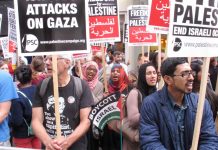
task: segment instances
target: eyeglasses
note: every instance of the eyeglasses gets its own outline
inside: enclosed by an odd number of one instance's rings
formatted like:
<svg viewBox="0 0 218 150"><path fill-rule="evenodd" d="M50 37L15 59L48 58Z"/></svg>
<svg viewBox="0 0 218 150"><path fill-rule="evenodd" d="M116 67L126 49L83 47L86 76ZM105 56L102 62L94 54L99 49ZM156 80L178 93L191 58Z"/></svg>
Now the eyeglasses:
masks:
<svg viewBox="0 0 218 150"><path fill-rule="evenodd" d="M185 71L180 74L178 75L173 75L173 77L176 76L180 76L184 78L187 78L191 76L189 75L196 76L196 72L190 71Z"/></svg>

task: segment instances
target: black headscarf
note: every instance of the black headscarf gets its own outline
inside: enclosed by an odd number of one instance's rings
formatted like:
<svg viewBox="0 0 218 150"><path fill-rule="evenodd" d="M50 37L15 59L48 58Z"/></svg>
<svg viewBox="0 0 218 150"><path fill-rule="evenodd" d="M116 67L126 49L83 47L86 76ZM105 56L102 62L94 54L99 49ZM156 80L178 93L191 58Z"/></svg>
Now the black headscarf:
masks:
<svg viewBox="0 0 218 150"><path fill-rule="evenodd" d="M154 93L156 90L157 92L157 90L156 86L149 86L146 81L146 70L148 66L153 66L155 69L155 66L151 63L144 63L146 64L142 64L139 69L138 80L137 85L137 89L141 92L142 96L143 99L150 94Z"/></svg>

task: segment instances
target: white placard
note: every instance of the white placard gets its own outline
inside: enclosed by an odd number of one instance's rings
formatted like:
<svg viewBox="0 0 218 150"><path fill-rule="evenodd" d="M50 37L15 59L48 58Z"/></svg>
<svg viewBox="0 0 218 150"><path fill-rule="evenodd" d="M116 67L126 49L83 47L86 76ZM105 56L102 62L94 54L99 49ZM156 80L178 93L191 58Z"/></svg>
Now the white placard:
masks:
<svg viewBox="0 0 218 150"><path fill-rule="evenodd" d="M170 24L168 40L168 45L167 56L170 57L207 57L218 56L218 13L217 2L213 1L203 0L178 0L176 1L170 1L171 6L170 11Z"/></svg>

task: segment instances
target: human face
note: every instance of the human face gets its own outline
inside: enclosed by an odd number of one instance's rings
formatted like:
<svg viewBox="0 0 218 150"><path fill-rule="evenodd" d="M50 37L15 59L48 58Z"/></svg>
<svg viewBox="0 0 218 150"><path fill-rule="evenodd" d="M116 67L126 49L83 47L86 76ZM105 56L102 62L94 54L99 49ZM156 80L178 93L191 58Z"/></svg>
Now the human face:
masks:
<svg viewBox="0 0 218 150"><path fill-rule="evenodd" d="M197 76L197 80L200 81L201 81L202 75L202 67L201 65L201 69L198 73ZM207 80L208 84L210 81L210 77L209 79L210 75L208 71L208 76Z"/></svg>
<svg viewBox="0 0 218 150"><path fill-rule="evenodd" d="M0 69L5 71L8 72L9 72L9 69L7 64L5 64L1 66Z"/></svg>
<svg viewBox="0 0 218 150"><path fill-rule="evenodd" d="M119 81L120 73L120 72L119 68L114 68L111 72L111 78L113 82L115 82Z"/></svg>
<svg viewBox="0 0 218 150"><path fill-rule="evenodd" d="M155 86L157 82L157 73L154 67L152 66L148 66L146 69L145 75L145 79L148 85L151 86Z"/></svg>
<svg viewBox="0 0 218 150"><path fill-rule="evenodd" d="M175 91L177 91L184 94L185 93L190 93L192 91L193 83L194 78L193 77L191 68L189 64L188 63L184 63L184 64L177 65L176 70L174 73L173 77L172 75L173 81L174 82L170 85L168 85L172 87L171 88Z"/></svg>
<svg viewBox="0 0 218 150"><path fill-rule="evenodd" d="M52 57L50 56L46 56L45 60L45 64L47 72L49 75L52 75Z"/></svg>
<svg viewBox="0 0 218 150"><path fill-rule="evenodd" d="M68 69L70 68L70 60L66 59L67 58L59 57L58 55L57 60L57 65L58 75L60 75L68 73Z"/></svg>
<svg viewBox="0 0 218 150"><path fill-rule="evenodd" d="M147 63L149 62L149 58L144 56L145 57L141 57L141 58L138 62L138 66L141 66L142 64Z"/></svg>
<svg viewBox="0 0 218 150"><path fill-rule="evenodd" d="M119 55L115 55L114 59L116 63L120 63L122 60L122 55L121 54Z"/></svg>
<svg viewBox="0 0 218 150"><path fill-rule="evenodd" d="M96 76L97 72L97 70L94 65L91 65L87 68L86 73L87 79L88 81L92 81L95 76Z"/></svg>

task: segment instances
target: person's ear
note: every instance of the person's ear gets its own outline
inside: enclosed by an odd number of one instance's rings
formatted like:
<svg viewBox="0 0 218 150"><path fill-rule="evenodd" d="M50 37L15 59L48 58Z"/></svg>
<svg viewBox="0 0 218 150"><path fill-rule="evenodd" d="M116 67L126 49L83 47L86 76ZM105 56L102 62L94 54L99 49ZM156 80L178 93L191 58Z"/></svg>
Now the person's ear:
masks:
<svg viewBox="0 0 218 150"><path fill-rule="evenodd" d="M167 85L169 85L173 84L173 77L167 75L166 74L163 78Z"/></svg>

